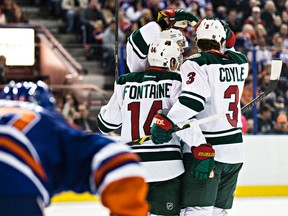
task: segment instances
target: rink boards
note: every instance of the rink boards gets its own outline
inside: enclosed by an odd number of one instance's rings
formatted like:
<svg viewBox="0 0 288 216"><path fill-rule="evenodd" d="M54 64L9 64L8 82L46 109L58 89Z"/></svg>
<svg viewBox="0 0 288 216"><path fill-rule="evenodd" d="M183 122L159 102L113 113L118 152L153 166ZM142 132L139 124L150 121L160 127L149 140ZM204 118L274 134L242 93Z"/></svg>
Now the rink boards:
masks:
<svg viewBox="0 0 288 216"><path fill-rule="evenodd" d="M239 177L238 184L235 195L237 197L263 197L288 196L288 159L287 155L288 149L288 135L266 135L250 136L246 136L244 136L245 154L246 160ZM71 192L58 195L52 199L52 202L69 202L74 201L78 202L85 201L99 201L98 196L93 196L87 193L79 195Z"/></svg>

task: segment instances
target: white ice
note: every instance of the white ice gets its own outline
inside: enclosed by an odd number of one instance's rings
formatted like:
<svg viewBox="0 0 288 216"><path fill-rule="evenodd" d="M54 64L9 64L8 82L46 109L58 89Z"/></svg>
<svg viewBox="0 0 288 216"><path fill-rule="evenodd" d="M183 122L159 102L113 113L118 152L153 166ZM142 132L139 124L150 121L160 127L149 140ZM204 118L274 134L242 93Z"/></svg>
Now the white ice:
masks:
<svg viewBox="0 0 288 216"><path fill-rule="evenodd" d="M229 216L270 216L274 215L281 216L288 216L288 197L277 197L273 198L269 197L270 198L236 198L234 201L233 209L229 211ZM50 207L46 208L45 212L45 216L109 216L109 211L103 207L100 203L94 202L72 202L70 203L53 203Z"/></svg>

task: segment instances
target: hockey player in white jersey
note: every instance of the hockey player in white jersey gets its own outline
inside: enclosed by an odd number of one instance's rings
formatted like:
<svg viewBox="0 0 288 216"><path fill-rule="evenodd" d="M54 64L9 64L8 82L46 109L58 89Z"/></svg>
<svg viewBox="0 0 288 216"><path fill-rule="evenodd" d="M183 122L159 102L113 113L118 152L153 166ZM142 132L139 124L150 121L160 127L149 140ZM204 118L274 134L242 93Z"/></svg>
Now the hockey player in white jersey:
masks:
<svg viewBox="0 0 288 216"><path fill-rule="evenodd" d="M182 61L182 55L179 46L171 40L167 39L156 39L150 46L148 54L148 61L150 65L144 72L139 73L133 72L119 77L116 81L114 93L107 105L102 107L98 116L98 124L101 131L107 133L115 130L121 127L121 141L126 142L138 139L146 135L150 135L150 129L154 115L161 109L169 109L175 103L181 92L181 78L179 73L175 72ZM173 139L162 145L155 145L151 140L131 147L134 153L138 154L147 173L147 182L149 182L149 190L147 199L151 207L150 210L151 215L179 215L180 211L180 198L181 176L184 170L181 153L179 136L174 135ZM205 141L204 137L199 143ZM193 137L198 139L198 135ZM200 127L198 133L201 133ZM196 142L194 139L189 140Z"/></svg>
<svg viewBox="0 0 288 216"><path fill-rule="evenodd" d="M200 125L202 132L206 139L206 142L198 146L184 146L183 161L184 159L185 172L183 180L183 194L182 207L186 207L185 216L224 216L228 214L226 210L232 208L233 201L238 175L244 161L243 150L243 142L241 130L242 125L241 120L240 98L242 93L245 79L248 74L248 64L247 59L243 54L229 50L224 53L226 38L230 37L229 27L220 20L215 19L204 19L199 25L196 31L196 43L200 52L191 56L180 66L180 72L182 79L182 93L167 115L159 114L155 116L156 120L151 129L152 139L154 143L161 143L169 141L177 123L188 119L195 116L199 119L222 112L226 112L226 117Z"/></svg>
<svg viewBox="0 0 288 216"><path fill-rule="evenodd" d="M188 22L193 26L199 21L196 17L190 13L186 11L180 10L163 10L158 13L158 20L150 22L139 29L134 31L129 37L126 47L127 57L127 65L131 73L137 71L137 72L144 71L149 65L147 58L149 44L156 39L161 38L171 39L178 44L183 54L184 50L183 47L187 46L187 41L180 30L174 28L185 28Z"/></svg>

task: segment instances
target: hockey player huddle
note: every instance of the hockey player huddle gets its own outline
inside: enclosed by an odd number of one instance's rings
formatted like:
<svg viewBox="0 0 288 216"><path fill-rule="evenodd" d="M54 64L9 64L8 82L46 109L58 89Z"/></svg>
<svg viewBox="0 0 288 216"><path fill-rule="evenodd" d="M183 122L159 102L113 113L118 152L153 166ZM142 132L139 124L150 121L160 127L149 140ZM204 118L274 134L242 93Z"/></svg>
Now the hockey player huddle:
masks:
<svg viewBox="0 0 288 216"><path fill-rule="evenodd" d="M234 50L235 36L226 23L216 18L208 18L198 21L191 13L181 10L164 10L159 13L157 21L149 23L132 33L128 40L127 47L127 63L130 73L121 76L116 80L114 92L108 104L102 107L98 117L99 129L105 133L121 128L121 141L128 142L139 139L150 134L152 139L141 143L137 142L131 146L133 152L140 156L142 165L146 171L149 188L147 196L150 215L220 216L225 216L232 207L238 175L244 162L240 100L245 80L248 74L248 62L246 56ZM199 52L189 57L183 62L183 54L186 41L183 35L177 27L182 20L187 20L196 30L196 43ZM182 127L186 123L214 115L224 111L226 116L204 124L176 132L176 128ZM162 91L161 97L159 93L160 86Z"/></svg>
<svg viewBox="0 0 288 216"><path fill-rule="evenodd" d="M36 83L27 82L19 83L11 83L2 90L0 104L0 216L43 216L43 206L48 205L52 196L63 191L88 192L99 195L104 206L108 207L112 216L144 216L148 215L177 216L226 216L232 207L238 175L244 162L240 101L245 79L248 74L248 63L246 57L240 53L234 51L235 36L226 24L217 18L211 18L198 21L191 13L181 10L164 10L159 12L158 20L149 23L132 33L127 44L127 63L130 73L117 78L113 95L107 105L102 107L98 116L98 126L102 132L107 133L121 128L121 144L116 142L101 134L88 134L69 125L61 115L56 112L55 101L46 84L40 81ZM183 21L188 21L196 30L196 42L199 52L189 57L183 63L183 53L187 42L178 27L183 27ZM225 111L226 115L213 121L178 131L185 124L217 114ZM130 148L124 144L140 138L151 134L151 139L141 143L135 142Z"/></svg>

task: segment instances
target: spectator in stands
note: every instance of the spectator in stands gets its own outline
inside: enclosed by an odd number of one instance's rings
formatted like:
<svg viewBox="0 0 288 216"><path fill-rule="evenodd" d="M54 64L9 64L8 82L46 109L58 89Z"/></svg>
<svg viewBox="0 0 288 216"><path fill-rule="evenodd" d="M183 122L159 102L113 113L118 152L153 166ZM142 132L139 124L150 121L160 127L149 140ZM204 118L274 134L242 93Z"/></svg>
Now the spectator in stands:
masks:
<svg viewBox="0 0 288 216"><path fill-rule="evenodd" d="M249 3L247 4L244 3L248 1L243 1L243 9L242 14L243 12L242 17L242 22L244 22L250 15L251 17L252 12L252 8L256 6L258 6L258 8L261 4L262 3L258 0L249 0Z"/></svg>
<svg viewBox="0 0 288 216"><path fill-rule="evenodd" d="M139 28L152 21L153 21L152 13L150 9L149 8L145 8L144 10L143 8L143 14L138 23L139 27Z"/></svg>
<svg viewBox="0 0 288 216"><path fill-rule="evenodd" d="M148 7L151 11L152 12L153 20L157 20L158 12L162 10L163 8L162 9L160 5L161 0L151 0L149 3Z"/></svg>
<svg viewBox="0 0 288 216"><path fill-rule="evenodd" d="M99 132L98 127L96 123L97 122L96 120L92 120L89 115L89 111L86 104L82 103L78 105L78 111L75 116L74 121L74 123L80 127L83 130L87 132Z"/></svg>
<svg viewBox="0 0 288 216"><path fill-rule="evenodd" d="M131 22L135 22L139 21L139 20L142 16L143 12L143 8L142 1L140 0L136 0L134 1L133 1L131 5L127 8L126 12L126 16Z"/></svg>
<svg viewBox="0 0 288 216"><path fill-rule="evenodd" d="M279 134L288 134L288 129L287 114L284 112L280 112L278 116L277 117L274 127L274 133Z"/></svg>
<svg viewBox="0 0 288 216"><path fill-rule="evenodd" d="M113 75L115 72L115 32L117 27L116 26L115 20L113 19L105 30L103 36L103 41L102 39L103 45L103 55L102 64L103 70L106 75ZM125 36L123 32L119 29L118 30L118 39L119 43L123 43L125 40Z"/></svg>
<svg viewBox="0 0 288 216"><path fill-rule="evenodd" d="M106 0L104 4L103 9L102 11L105 22L106 23L110 23L115 16L115 0Z"/></svg>
<svg viewBox="0 0 288 216"><path fill-rule="evenodd" d="M236 38L235 49L246 55L248 51L252 49L254 45L257 41L256 39L256 35L255 30L252 25L248 24L244 24L243 28L242 26L242 31L237 34L236 33Z"/></svg>
<svg viewBox="0 0 288 216"><path fill-rule="evenodd" d="M70 122L74 122L74 118L76 114L76 110L77 104L76 106L76 101L71 94L66 94L63 107L62 112L62 113L66 120Z"/></svg>
<svg viewBox="0 0 288 216"><path fill-rule="evenodd" d="M9 23L26 23L28 22L28 18L27 17L22 11L21 7L13 0L4 0L3 3L3 5L1 7L1 11L5 14L6 22Z"/></svg>
<svg viewBox="0 0 288 216"><path fill-rule="evenodd" d="M198 0L192 0L190 1L186 1L188 5L187 11L191 12L192 14L200 20L202 17L201 18L201 13L199 4Z"/></svg>
<svg viewBox="0 0 288 216"><path fill-rule="evenodd" d="M251 16L248 17L244 22L245 24L249 24L253 26L254 27L255 27L259 24L265 25L265 23L261 18L261 11L260 7L256 6L252 8L252 12Z"/></svg>
<svg viewBox="0 0 288 216"><path fill-rule="evenodd" d="M257 114L258 124L258 133L261 134L267 134L272 133L273 126L271 117L272 113L270 107L266 106L262 106L264 107L261 107L258 116Z"/></svg>
<svg viewBox="0 0 288 216"><path fill-rule="evenodd" d="M6 76L5 72L7 67L6 62L6 57L4 55L0 55L0 84L6 84L6 78L5 74Z"/></svg>
<svg viewBox="0 0 288 216"><path fill-rule="evenodd" d="M226 21L232 31L236 34L239 32L241 32L241 23L239 19L237 17L237 11L236 9L232 9L228 12L228 16L226 17Z"/></svg>
<svg viewBox="0 0 288 216"><path fill-rule="evenodd" d="M79 14L81 9L87 8L88 0L62 0L61 5L65 15L66 27L66 32L69 33L75 32L75 23L79 22Z"/></svg>
<svg viewBox="0 0 288 216"><path fill-rule="evenodd" d="M282 23L282 19L281 16L276 16L274 17L274 21L273 23L270 27L267 32L269 37L270 37L276 33L280 31L280 27Z"/></svg>
<svg viewBox="0 0 288 216"><path fill-rule="evenodd" d="M83 43L86 44L91 44L93 36L92 31L93 33L94 27L94 22L98 20L101 20L103 23L105 28L106 26L105 19L104 19L102 11L101 4L97 1L99 0L89 0L88 3L88 7L80 11L80 21L83 34Z"/></svg>
<svg viewBox="0 0 288 216"><path fill-rule="evenodd" d="M267 31L269 31L269 30L272 26L274 22L274 18L277 14L276 13L276 8L274 2L271 0L267 0L264 7L264 11L261 14L261 19L265 22Z"/></svg>
<svg viewBox="0 0 288 216"><path fill-rule="evenodd" d="M86 55L87 60L91 60L95 58L99 60L103 59L102 58L102 42L104 34L104 25L102 21L103 20L96 20L93 25L94 29L92 33L93 36L90 43L94 45L88 47L88 52L87 57Z"/></svg>
<svg viewBox="0 0 288 216"><path fill-rule="evenodd" d="M6 24L6 18L5 14L2 10L1 5L0 8L0 24Z"/></svg>
<svg viewBox="0 0 288 216"><path fill-rule="evenodd" d="M256 59L258 70L258 72L261 72L266 64L270 63L272 59L272 54L270 48L267 46L266 37L267 34L265 28L260 24L258 24L256 28L256 32L258 36L257 43L256 47L255 45L256 51ZM254 62L253 61L253 50L249 50L247 54L247 57L250 63Z"/></svg>
<svg viewBox="0 0 288 216"><path fill-rule="evenodd" d="M209 3L205 6L204 16L203 14L202 17L204 18L209 18L214 17L213 5Z"/></svg>

